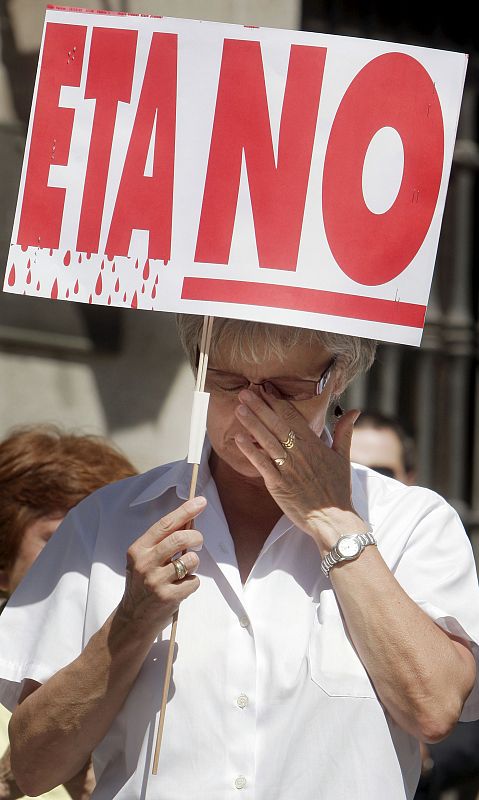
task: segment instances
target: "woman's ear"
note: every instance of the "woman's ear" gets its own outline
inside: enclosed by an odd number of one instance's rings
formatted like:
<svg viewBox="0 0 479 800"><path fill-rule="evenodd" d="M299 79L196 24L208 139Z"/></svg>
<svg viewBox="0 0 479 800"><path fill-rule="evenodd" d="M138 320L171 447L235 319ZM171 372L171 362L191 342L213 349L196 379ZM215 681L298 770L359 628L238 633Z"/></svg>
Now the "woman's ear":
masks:
<svg viewBox="0 0 479 800"><path fill-rule="evenodd" d="M340 397L343 393L347 385L342 371L341 369L335 369L332 376L331 383L331 387L330 404L338 401Z"/></svg>

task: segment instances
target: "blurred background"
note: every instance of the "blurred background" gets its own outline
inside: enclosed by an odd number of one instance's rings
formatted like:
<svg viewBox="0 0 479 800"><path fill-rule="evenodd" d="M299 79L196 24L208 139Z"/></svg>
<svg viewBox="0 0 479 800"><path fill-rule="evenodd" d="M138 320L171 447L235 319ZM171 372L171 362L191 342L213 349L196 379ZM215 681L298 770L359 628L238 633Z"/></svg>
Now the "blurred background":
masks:
<svg viewBox="0 0 479 800"><path fill-rule="evenodd" d="M479 163L477 135L478 50L479 29L472 24L470 5L423 2L386 3L375 0L180 0L86 0L61 5L187 17L360 36L463 51L471 54L450 186L426 328L421 349L382 344L373 371L350 390L343 403L395 415L415 438L418 448L418 482L440 491L459 510L479 556L479 374L477 370L478 324L478 282L474 268L478 244L475 223L478 200L476 174ZM192 380L176 340L173 315L61 303L0 293L0 438L14 425L51 421L79 431L104 434L112 438L141 471L186 453ZM6 265L46 3L41 0L0 0L0 265Z"/></svg>

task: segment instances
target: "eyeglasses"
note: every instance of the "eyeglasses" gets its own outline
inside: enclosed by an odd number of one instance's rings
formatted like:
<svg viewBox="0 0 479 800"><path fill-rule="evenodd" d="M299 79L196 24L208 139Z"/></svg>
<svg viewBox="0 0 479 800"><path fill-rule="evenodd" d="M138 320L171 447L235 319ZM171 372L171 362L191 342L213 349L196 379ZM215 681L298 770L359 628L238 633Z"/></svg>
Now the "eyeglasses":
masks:
<svg viewBox="0 0 479 800"><path fill-rule="evenodd" d="M322 394L330 378L335 361L334 358L324 370L318 380L307 380L292 378L273 378L258 382L254 382L241 375L211 368L207 369L205 388L208 392L218 395L237 395L241 391L252 386L261 386L265 392L270 394L277 393L282 399L298 401L311 399Z"/></svg>

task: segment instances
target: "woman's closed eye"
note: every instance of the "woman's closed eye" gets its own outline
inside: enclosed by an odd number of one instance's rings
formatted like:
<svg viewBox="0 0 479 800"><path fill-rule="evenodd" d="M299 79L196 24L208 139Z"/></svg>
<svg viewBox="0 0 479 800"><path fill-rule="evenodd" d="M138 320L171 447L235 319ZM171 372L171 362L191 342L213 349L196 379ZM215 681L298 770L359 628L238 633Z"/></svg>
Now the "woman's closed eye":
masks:
<svg viewBox="0 0 479 800"><path fill-rule="evenodd" d="M246 379L241 376L233 374L212 375L208 374L206 384L208 389L229 392L238 392L247 387L249 383Z"/></svg>
<svg viewBox="0 0 479 800"><path fill-rule="evenodd" d="M238 383L234 384L229 384L231 385L223 384L218 384L218 388L222 391L229 392L238 392L245 388L249 384L243 383Z"/></svg>

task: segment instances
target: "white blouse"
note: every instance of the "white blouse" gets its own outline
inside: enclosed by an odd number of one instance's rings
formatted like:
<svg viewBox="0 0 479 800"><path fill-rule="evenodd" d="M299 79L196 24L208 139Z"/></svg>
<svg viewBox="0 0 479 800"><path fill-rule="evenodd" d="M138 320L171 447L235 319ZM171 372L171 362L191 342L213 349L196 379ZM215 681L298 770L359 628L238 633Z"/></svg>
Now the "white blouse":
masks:
<svg viewBox="0 0 479 800"><path fill-rule="evenodd" d="M94 800L192 800L222 800L237 796L258 800L402 800L413 797L420 770L418 742L398 727L383 708L345 630L333 589L320 568L320 554L314 542L283 516L271 532L245 584L241 583L234 547L209 468L207 447L200 471L199 492L208 498L208 506L196 522L206 541L200 556L200 589L181 605L174 667L158 776L150 774L170 628L155 642L126 701L93 757L97 781ZM187 497L191 467L180 461L104 488L85 500L69 514L9 602L0 619L0 700L12 709L24 678L44 682L75 658L121 600L124 588L126 549L153 523ZM406 486L363 467L352 466L353 500L357 512L373 526L382 557L411 598L446 630L472 643L479 643L479 592L471 547L455 511L440 497L427 489ZM476 686L467 702L462 719L479 718L479 692Z"/></svg>

